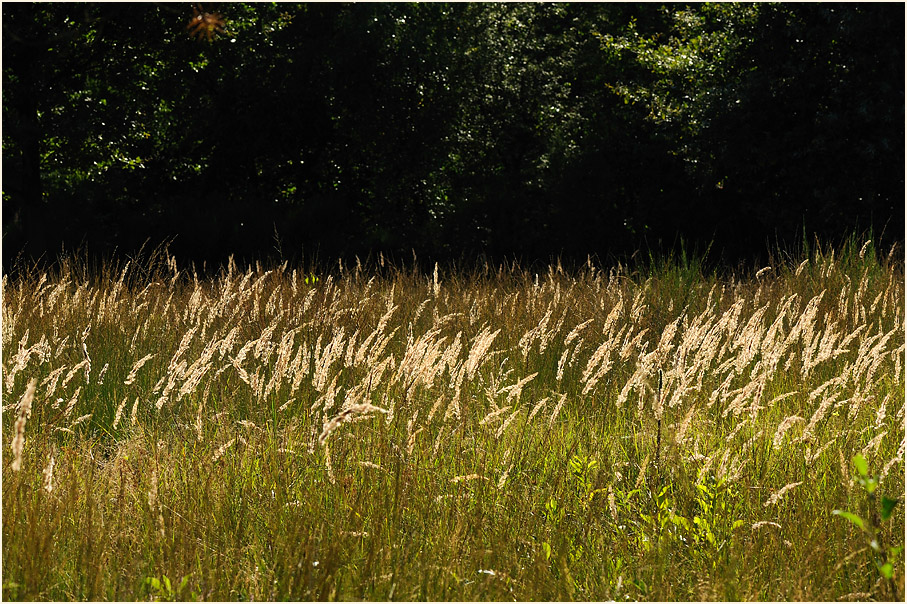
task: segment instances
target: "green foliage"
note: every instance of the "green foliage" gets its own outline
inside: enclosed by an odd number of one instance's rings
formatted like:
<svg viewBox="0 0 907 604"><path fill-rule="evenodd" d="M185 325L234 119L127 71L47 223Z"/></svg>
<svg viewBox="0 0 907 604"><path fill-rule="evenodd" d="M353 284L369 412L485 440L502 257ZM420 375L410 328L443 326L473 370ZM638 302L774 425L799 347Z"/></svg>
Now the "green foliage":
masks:
<svg viewBox="0 0 907 604"><path fill-rule="evenodd" d="M148 595L154 598L169 601L176 601L185 600L182 594L188 584L189 576L182 577L178 586L174 589L169 578L165 575L162 575L161 579L154 577L146 577L144 584L148 590ZM198 594L193 592L192 597L193 600L198 599Z"/></svg>
<svg viewBox="0 0 907 604"><path fill-rule="evenodd" d="M861 531L866 529L865 524L862 518L855 514L841 510L834 510L833 513L840 516L849 521L859 528Z"/></svg>
<svg viewBox="0 0 907 604"><path fill-rule="evenodd" d="M598 464L596 460L584 456L574 455L569 461L569 466L570 476L573 482L574 492L582 505L583 509L587 509L596 494L604 493L606 490L601 488L595 489L592 474Z"/></svg>
<svg viewBox="0 0 907 604"><path fill-rule="evenodd" d="M869 514L865 519L858 514L838 509L833 510L833 514L842 517L858 528L865 537L877 571L888 583L891 594L895 600L901 599L898 586L893 580L896 565L903 564L902 552L905 550L903 544L886 548L882 534L883 526L878 519L880 514L882 523L889 523L895 508L900 501L883 496L880 503L876 503L876 491L879 484L877 477L869 474L868 462L862 454L856 454L852 461L857 473L857 482L866 494L866 505Z"/></svg>
<svg viewBox="0 0 907 604"><path fill-rule="evenodd" d="M902 237L903 106L903 69L902 6L714 3L697 5L472 3L382 4L227 3L217 9L227 23L225 33L201 44L188 35L191 5L16 3L4 6L4 240L10 259L23 249L33 257L86 243L94 253L127 252L172 237L181 256L220 262L230 254L248 258L263 256L275 226L293 255L303 246L328 256L376 251L459 257L465 252L546 258L554 252L583 259L590 253L630 254L641 246L670 249L679 231L690 241L741 255L764 251L765 237L795 242L802 228L829 236L854 228L874 228L892 241Z"/></svg>

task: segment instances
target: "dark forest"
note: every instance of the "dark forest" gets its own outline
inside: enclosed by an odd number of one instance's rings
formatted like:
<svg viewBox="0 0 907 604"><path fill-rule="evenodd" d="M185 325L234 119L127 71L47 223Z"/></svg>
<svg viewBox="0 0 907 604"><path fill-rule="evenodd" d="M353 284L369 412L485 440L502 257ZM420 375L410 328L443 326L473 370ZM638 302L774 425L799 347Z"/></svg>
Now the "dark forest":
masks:
<svg viewBox="0 0 907 604"><path fill-rule="evenodd" d="M904 238L904 4L273 4L19 3L3 5L3 268L21 259L52 259L63 250L110 257L169 242L169 251L199 264L272 257L332 259L377 253L442 260L482 257L536 260L626 257L638 250L694 249L734 263L806 241L838 242L854 233L869 233L884 246Z"/></svg>

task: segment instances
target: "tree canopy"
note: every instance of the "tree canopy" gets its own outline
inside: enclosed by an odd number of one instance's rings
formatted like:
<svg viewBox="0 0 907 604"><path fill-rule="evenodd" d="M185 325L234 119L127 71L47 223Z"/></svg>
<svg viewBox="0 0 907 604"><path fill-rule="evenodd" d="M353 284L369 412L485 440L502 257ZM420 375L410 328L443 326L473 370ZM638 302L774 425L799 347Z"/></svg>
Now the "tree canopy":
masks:
<svg viewBox="0 0 907 604"><path fill-rule="evenodd" d="M904 6L900 4L419 4L231 3L211 4L3 4L3 262L23 253L34 258L85 245L95 253L128 252L169 239L175 252L200 261L222 261L230 254L249 259L277 251L286 256L416 252L441 259L480 254L546 259L553 255L626 254L640 247L674 246L679 237L741 259L773 242L791 243L814 234L828 239L867 229L891 241L904 240Z"/></svg>

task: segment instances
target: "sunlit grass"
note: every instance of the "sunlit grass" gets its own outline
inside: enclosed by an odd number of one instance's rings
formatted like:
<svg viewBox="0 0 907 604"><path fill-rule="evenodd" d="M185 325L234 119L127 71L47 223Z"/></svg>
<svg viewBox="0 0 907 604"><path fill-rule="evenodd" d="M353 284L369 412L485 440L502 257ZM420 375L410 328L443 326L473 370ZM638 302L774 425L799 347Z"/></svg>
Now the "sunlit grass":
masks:
<svg viewBox="0 0 907 604"><path fill-rule="evenodd" d="M571 273L555 266L540 274L509 266L421 273L380 263L365 267L239 269L231 264L216 278L198 278L167 256L91 269L69 260L50 272L29 271L3 282L3 595L5 599L121 599L734 600L903 599L904 565L889 549L904 544L904 272L899 250L882 257L870 244L774 263L769 269L726 276L703 274L695 263L668 263L644 272L589 266ZM868 497L852 459L859 453L878 482L877 496ZM880 552L845 512L869 520ZM879 510L884 498L902 498L888 516Z"/></svg>

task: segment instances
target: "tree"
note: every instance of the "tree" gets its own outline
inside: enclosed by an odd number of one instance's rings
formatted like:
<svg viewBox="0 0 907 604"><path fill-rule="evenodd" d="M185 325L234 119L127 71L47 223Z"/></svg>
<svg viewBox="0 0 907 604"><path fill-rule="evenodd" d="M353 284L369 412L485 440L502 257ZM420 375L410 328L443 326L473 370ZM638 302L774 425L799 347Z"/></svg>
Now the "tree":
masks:
<svg viewBox="0 0 907 604"><path fill-rule="evenodd" d="M642 34L634 26L621 36L605 40L602 49L612 53L629 51L643 72L624 71L632 76L614 88L629 103L645 106L658 134L671 142L672 153L683 159L696 184L695 198L675 207L657 207L657 211L686 232L709 238L696 224L710 225L723 245L744 253L770 238L794 242L805 229L829 237L859 229L888 227L892 239L903 239L903 62L903 8L855 5L758 5L706 4L693 8L667 7L662 10L672 25L668 31Z"/></svg>
<svg viewBox="0 0 907 604"><path fill-rule="evenodd" d="M375 251L450 257L480 253L548 260L551 254L630 253L642 246L671 246L680 236L742 256L763 248L769 236L792 242L805 230L829 237L869 227L903 239L903 7L894 5L652 4L287 4L227 3L205 7L223 18L222 30L197 39L187 27L195 15L192 4L3 4L3 151L4 257L12 260L21 249L35 257L85 243L95 252L125 252L175 236L172 249L182 256L219 263L231 253L248 260L272 252L276 233L283 255L319 250L322 258Z"/></svg>

